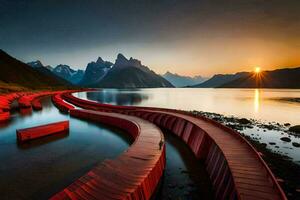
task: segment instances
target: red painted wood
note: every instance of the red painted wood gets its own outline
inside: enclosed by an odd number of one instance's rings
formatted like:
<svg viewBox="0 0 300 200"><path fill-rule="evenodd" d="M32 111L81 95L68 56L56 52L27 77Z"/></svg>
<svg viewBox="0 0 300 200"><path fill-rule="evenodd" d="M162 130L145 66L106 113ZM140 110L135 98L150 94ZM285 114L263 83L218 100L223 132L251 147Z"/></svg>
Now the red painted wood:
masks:
<svg viewBox="0 0 300 200"><path fill-rule="evenodd" d="M15 100L21 97L25 93L8 93L10 94L0 95L0 123L8 121L10 118L10 104Z"/></svg>
<svg viewBox="0 0 300 200"><path fill-rule="evenodd" d="M10 113L8 112L3 112L1 109L0 114L0 122L4 122L9 120L10 118Z"/></svg>
<svg viewBox="0 0 300 200"><path fill-rule="evenodd" d="M52 97L52 101L53 103L60 111L65 112L69 112L71 110L75 109L75 107L71 105L70 104L65 102L62 98L62 96L61 98L62 93L58 93L60 94L57 94L53 96Z"/></svg>
<svg viewBox="0 0 300 200"><path fill-rule="evenodd" d="M87 173L63 190L52 197L51 199L104 199L144 199L146 200L151 198L162 175L165 167L165 151L164 138L162 132L154 125L146 121L136 117L113 113L105 113L96 111L82 110L73 110L75 109L69 111L71 116L115 126L126 131L135 140L129 149L113 160L107 160L96 166Z"/></svg>
<svg viewBox="0 0 300 200"><path fill-rule="evenodd" d="M69 121L61 121L63 122L59 122L43 125L34 127L23 129L16 130L17 137L18 141L23 142L39 138L54 134L61 133L65 132L69 130Z"/></svg>
<svg viewBox="0 0 300 200"><path fill-rule="evenodd" d="M19 93L11 93L3 95L0 95L0 109L3 111L9 111L10 109L10 104L15 100L19 98L25 94L26 93L21 92Z"/></svg>
<svg viewBox="0 0 300 200"><path fill-rule="evenodd" d="M281 188L271 171L263 160L258 152L237 132L214 121L201 116L195 116L183 111L169 109L142 107L116 106L92 102L87 100L79 99L70 94L63 94L64 99L78 106L83 108L108 112L120 112L120 110L124 110L131 115L135 115L145 119L149 119L158 125L172 131L184 141L191 149L194 153L196 157L205 160L206 167L214 187L216 199L287 199ZM162 116L158 121L155 114L159 114Z"/></svg>
<svg viewBox="0 0 300 200"><path fill-rule="evenodd" d="M29 93L25 95L23 95L18 101L20 109L21 108L32 108L36 110L41 110L42 108L42 104L41 106L40 100L45 97L53 95L58 93L60 92L54 91L43 91L34 93Z"/></svg>

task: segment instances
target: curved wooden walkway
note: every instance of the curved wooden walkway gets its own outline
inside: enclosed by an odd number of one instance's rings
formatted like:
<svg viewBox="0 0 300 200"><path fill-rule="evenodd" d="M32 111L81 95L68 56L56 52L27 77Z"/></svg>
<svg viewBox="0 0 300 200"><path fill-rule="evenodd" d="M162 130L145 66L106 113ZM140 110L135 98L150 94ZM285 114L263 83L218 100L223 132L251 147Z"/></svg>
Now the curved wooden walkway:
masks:
<svg viewBox="0 0 300 200"><path fill-rule="evenodd" d="M13 93L2 95L0 95L0 123L3 122L7 121L9 120L11 116L10 115L10 105L14 100L18 99L25 94L23 93L19 92L21 93Z"/></svg>
<svg viewBox="0 0 300 200"><path fill-rule="evenodd" d="M183 140L191 149L198 158L205 160L206 167L214 187L216 199L267 199L272 200L283 199L287 199L276 179L257 151L242 137L236 132L218 123L203 117L196 117L184 112L175 110L167 109L138 107L118 106L106 105L77 98L70 94L64 94L63 98L73 104L86 109L99 110L107 112L114 112L137 116L150 121L158 125L171 131Z"/></svg>
<svg viewBox="0 0 300 200"><path fill-rule="evenodd" d="M80 110L70 109L70 115L76 117L106 124L121 128L131 135L134 141L130 148L114 160L107 160L95 167L62 191L53 196L51 199L99 199L103 200L110 199L150 199L155 190L158 183L163 173L165 166L165 151L164 138L162 132L154 125L140 118L114 113L105 113L97 111L85 110Z"/></svg>
<svg viewBox="0 0 300 200"><path fill-rule="evenodd" d="M41 110L42 108L42 106L40 100L45 97L55 95L53 94L61 93L57 91L41 91L43 92L29 93L28 93L24 95L20 98L18 99L18 103L20 108L33 108L35 110ZM68 92L70 92L69 90Z"/></svg>

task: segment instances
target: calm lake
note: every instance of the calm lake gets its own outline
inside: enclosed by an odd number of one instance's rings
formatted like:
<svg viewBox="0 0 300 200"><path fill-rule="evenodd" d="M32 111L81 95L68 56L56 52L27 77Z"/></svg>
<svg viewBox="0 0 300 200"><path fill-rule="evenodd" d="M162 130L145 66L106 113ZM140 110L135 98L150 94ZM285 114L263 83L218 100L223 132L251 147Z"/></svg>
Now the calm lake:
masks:
<svg viewBox="0 0 300 200"><path fill-rule="evenodd" d="M164 88L160 89L143 89L127 90L105 89L94 92L85 92L74 94L81 98L110 104L125 105L148 106L180 109L185 110L193 110L223 114L227 116L232 116L255 119L264 123L273 122L277 122L282 124L287 123L294 125L300 124L300 90L290 89L221 89L175 88ZM281 130L271 130L255 127L245 129L239 132L247 135L252 138L266 144L269 149L283 155L288 156L296 162L300 164L300 148L294 146L293 142L300 143L300 137L288 133ZM281 137L287 137L291 139L291 142L282 141Z"/></svg>
<svg viewBox="0 0 300 200"><path fill-rule="evenodd" d="M186 88L163 88L159 89L142 89L128 90L106 89L97 92L79 93L79 97L110 104L127 105L148 106L170 108L186 110L195 110L209 112L213 112L221 114L255 119L270 122L274 121L276 122L283 123L300 124L300 102L290 101L288 100L300 98L300 90L290 89L220 89Z"/></svg>
<svg viewBox="0 0 300 200"><path fill-rule="evenodd" d="M52 104L50 98L44 98L42 111L24 112L14 111L12 119L9 123L0 125L0 159L2 163L0 167L0 191L1 199L44 199L59 191L91 169L96 164L106 159L113 159L129 147L131 142L124 132L99 124L73 118L59 112ZM236 116L283 123L300 124L300 103L287 100L300 98L300 90L270 90L240 89L149 89L127 90L106 89L93 92L76 93L78 97L110 104L164 107L188 110L198 110ZM211 193L208 178L202 163L198 163L184 144L176 138L166 133L167 157L166 171L158 198L163 199L180 196L181 199L196 199L200 196L204 199L210 199ZM16 142L16 129L29 127L62 120L70 120L70 133L65 135L45 138L21 145ZM267 143L274 142L278 147L267 144L270 149L277 150L299 162L300 158L300 148L296 148L290 143L279 140L283 136L289 137L293 140L300 143L300 139L277 131L266 131L253 128L244 130L243 133L260 137L260 141Z"/></svg>
<svg viewBox="0 0 300 200"><path fill-rule="evenodd" d="M1 199L31 199L47 199L70 184L91 169L95 165L100 163L105 159L113 159L119 155L128 148L132 141L128 138L126 133L117 129L100 124L74 118L60 112L57 109L51 102L50 98L46 98L42 100L43 110L27 112L26 110L16 111L12 111L12 119L7 123L0 123L0 160L2 164L0 166L0 193ZM198 199L199 196L203 199L211 199L212 193L209 179L203 164L196 159L184 143L170 134L166 133L167 157L167 164L161 186L156 199L166 199L178 197L182 199ZM16 129L25 128L63 120L70 120L70 131L66 134L51 136L31 141L21 145L16 142Z"/></svg>

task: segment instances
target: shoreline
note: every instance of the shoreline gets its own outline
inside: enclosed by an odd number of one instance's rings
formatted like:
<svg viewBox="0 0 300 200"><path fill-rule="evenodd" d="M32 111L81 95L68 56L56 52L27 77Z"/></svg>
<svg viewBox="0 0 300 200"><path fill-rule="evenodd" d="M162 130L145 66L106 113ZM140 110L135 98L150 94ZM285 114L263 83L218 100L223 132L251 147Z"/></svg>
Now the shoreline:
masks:
<svg viewBox="0 0 300 200"><path fill-rule="evenodd" d="M265 123L252 119L241 118L230 116L230 117L220 114L207 112L197 111L189 111L195 115L201 115L214 120L235 130L239 133L257 149L262 155L263 160L266 162L278 180L284 191L289 199L300 199L300 161L294 161L290 156L286 155L281 151L268 148L268 146L274 146L278 149L280 147L270 141L271 145L260 141L261 137L260 138L258 133L257 135L253 134L248 135L242 132L242 131L251 129L256 132L260 129L265 133L269 130L270 131L274 131L283 132L291 136L300 137L300 135L295 134L289 131L288 132L289 124L285 124L283 125L275 122ZM297 145L297 150L300 149ZM287 137L281 137L286 139Z"/></svg>
<svg viewBox="0 0 300 200"><path fill-rule="evenodd" d="M277 100L282 101L293 103L300 103L300 98L281 98Z"/></svg>

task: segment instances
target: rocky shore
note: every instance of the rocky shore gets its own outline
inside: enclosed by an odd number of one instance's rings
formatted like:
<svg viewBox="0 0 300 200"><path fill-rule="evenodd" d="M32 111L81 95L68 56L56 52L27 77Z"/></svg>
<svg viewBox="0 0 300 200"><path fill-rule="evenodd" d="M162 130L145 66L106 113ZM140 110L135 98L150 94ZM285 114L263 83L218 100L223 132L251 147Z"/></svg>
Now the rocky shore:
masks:
<svg viewBox="0 0 300 200"><path fill-rule="evenodd" d="M282 98L278 100L291 102L297 103L300 103L300 98Z"/></svg>
<svg viewBox="0 0 300 200"><path fill-rule="evenodd" d="M276 132L280 133L280 140L285 143L291 143L293 147L289 147L289 151L298 151L300 147L300 143L292 140L295 138L300 138L300 134L298 131L299 126L291 126L289 123L281 124L275 122L271 122L267 123L252 119L241 118L230 116L225 116L221 114L207 112L197 111L190 111L195 115L201 115L207 117L223 124L237 131L253 145L258 151L262 153L263 158L278 179L282 187L289 199L300 199L300 161L293 159L289 156L284 151L286 147L281 147L275 142L271 142L261 141L262 134L266 134L269 132ZM251 130L251 134L246 134L248 130Z"/></svg>

